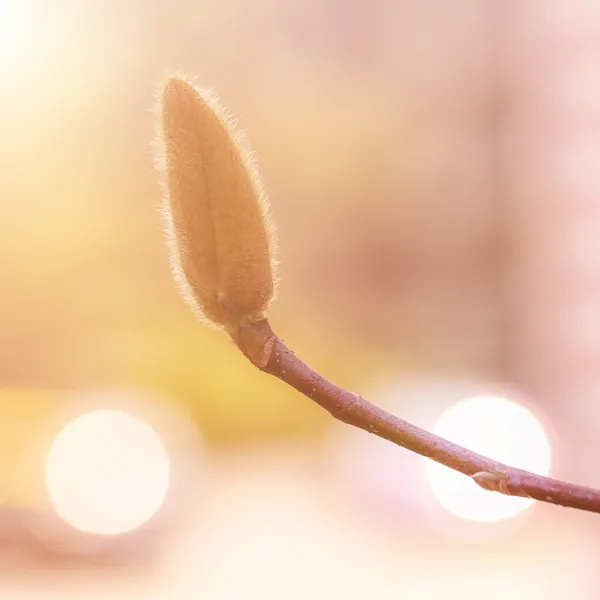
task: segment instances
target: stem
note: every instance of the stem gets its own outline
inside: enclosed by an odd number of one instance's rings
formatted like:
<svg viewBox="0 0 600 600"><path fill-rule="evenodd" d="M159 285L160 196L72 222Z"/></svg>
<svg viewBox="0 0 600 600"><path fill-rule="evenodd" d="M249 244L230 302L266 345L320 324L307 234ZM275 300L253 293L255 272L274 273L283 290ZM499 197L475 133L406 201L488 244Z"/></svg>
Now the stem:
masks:
<svg viewBox="0 0 600 600"><path fill-rule="evenodd" d="M256 367L290 385L326 410L336 419L364 430L471 477L483 489L508 495L526 497L541 501L592 512L600 513L600 490L564 482L511 467L478 454L413 425L387 412L354 393L346 391L323 377L297 357L272 330L267 320L264 319L244 326L232 335L237 346Z"/></svg>

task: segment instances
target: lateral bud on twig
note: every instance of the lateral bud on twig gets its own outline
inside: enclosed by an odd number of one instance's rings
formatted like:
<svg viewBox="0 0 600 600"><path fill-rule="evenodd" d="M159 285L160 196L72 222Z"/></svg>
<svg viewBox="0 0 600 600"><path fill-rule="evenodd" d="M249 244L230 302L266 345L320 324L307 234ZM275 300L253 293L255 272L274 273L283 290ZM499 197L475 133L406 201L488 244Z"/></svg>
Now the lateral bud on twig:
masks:
<svg viewBox="0 0 600 600"><path fill-rule="evenodd" d="M220 106L212 93L198 88L182 76L172 76L163 85L157 118L158 132L158 165L163 175L164 196L163 213L174 276L189 303L198 315L230 332L235 332L243 325L262 319L274 296L274 234L268 218L267 201L256 170L241 134L235 130L232 118Z"/></svg>
<svg viewBox="0 0 600 600"><path fill-rule="evenodd" d="M472 475L472 479L482 488L488 491L492 491L501 493L505 495L512 495L508 487L505 477L489 472L481 471Z"/></svg>

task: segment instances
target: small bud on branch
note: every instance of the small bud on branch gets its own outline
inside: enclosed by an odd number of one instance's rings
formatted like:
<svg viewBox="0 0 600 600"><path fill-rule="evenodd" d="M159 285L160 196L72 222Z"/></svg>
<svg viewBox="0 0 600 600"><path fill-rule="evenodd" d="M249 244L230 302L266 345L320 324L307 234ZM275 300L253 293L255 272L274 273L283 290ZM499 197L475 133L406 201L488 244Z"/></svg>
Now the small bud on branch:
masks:
<svg viewBox="0 0 600 600"><path fill-rule="evenodd" d="M183 77L173 76L165 82L158 114L161 155L158 166L163 170L165 191L164 213L174 274L192 306L208 320L225 328L245 356L259 369L289 384L326 410L336 419L362 429L471 477L482 489L507 495L527 497L554 504L600 513L600 490L567 483L514 468L482 456L415 426L387 412L364 399L333 384L300 360L272 331L265 316L274 290L273 233L267 217L266 202L257 174L232 123L210 93L199 90Z"/></svg>

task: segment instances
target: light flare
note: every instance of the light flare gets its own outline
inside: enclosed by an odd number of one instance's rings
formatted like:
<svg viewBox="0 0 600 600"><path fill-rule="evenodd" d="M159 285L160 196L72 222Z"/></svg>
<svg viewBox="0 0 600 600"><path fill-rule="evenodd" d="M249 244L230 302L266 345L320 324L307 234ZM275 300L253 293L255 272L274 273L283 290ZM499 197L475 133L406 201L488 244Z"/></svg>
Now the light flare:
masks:
<svg viewBox="0 0 600 600"><path fill-rule="evenodd" d="M67 424L54 440L46 460L46 485L52 502L59 516L72 526L84 532L106 535L119 534L134 530L150 519L162 505L168 490L170 478L170 462L165 447L156 432L144 422L124 412L115 410L99 410L79 417Z"/></svg>
<svg viewBox="0 0 600 600"><path fill-rule="evenodd" d="M498 396L478 396L459 401L444 412L434 427L434 433L469 449L500 462L541 475L548 475L550 469L551 453L549 440L540 422L527 408L516 402ZM463 519L484 522L499 521L515 517L531 506L534 500L518 497L511 497L483 490L471 479L444 466L428 460L425 467L428 479L438 502L451 513Z"/></svg>

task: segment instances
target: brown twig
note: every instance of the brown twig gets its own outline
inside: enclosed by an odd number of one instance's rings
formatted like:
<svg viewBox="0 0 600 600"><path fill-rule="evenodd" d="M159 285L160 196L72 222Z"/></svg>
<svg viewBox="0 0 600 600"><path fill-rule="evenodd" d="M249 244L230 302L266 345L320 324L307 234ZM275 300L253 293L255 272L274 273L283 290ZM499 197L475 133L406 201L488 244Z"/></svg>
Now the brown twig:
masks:
<svg viewBox="0 0 600 600"><path fill-rule="evenodd" d="M319 374L297 357L273 332L267 320L263 319L245 326L232 335L236 344L252 363L262 371L275 376L310 398L337 419L388 440L396 444L471 477L481 488L507 495L525 497L562 506L600 513L600 491L538 475L497 462L464 448L413 425L383 410L354 393L342 389Z"/></svg>

